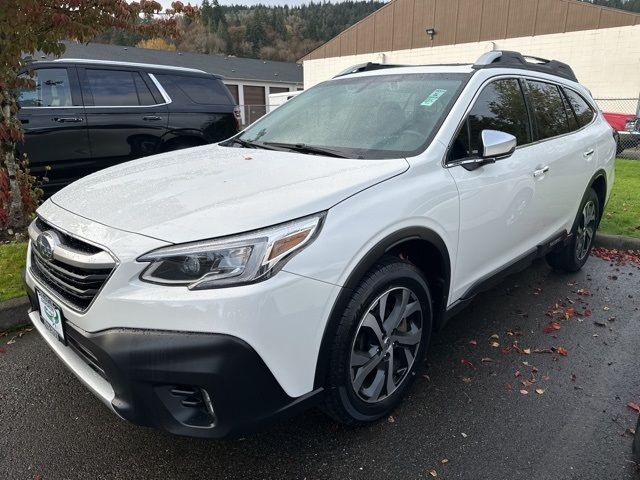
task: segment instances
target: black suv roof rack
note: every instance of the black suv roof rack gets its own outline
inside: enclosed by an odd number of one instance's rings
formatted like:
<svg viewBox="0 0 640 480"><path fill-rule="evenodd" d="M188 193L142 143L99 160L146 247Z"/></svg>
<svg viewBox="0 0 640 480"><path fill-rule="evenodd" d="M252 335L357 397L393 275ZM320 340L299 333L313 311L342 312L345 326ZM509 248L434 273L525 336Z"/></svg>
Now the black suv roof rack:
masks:
<svg viewBox="0 0 640 480"><path fill-rule="evenodd" d="M476 70L488 68L516 68L540 72L558 76L577 82L577 77L570 66L562 62L526 55L513 51L491 51L480 56L473 66Z"/></svg>

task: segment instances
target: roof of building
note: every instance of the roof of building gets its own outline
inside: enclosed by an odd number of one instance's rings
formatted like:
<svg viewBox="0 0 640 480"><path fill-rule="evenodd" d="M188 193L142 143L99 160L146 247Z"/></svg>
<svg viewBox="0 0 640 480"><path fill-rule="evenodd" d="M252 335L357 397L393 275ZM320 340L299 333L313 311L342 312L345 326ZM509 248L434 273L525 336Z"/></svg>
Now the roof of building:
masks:
<svg viewBox="0 0 640 480"><path fill-rule="evenodd" d="M640 14L601 6L577 0L393 0L305 56L300 60L309 60L419 48L497 40L511 38L636 25L640 25ZM433 36L427 33L427 29L433 30Z"/></svg>
<svg viewBox="0 0 640 480"><path fill-rule="evenodd" d="M303 70L301 65L295 63L244 58L212 54L205 54L158 50L95 43L83 44L65 41L66 51L60 58L77 59L86 59L128 62L181 67L201 70L221 76L225 80L252 81L271 83L284 83L303 84Z"/></svg>

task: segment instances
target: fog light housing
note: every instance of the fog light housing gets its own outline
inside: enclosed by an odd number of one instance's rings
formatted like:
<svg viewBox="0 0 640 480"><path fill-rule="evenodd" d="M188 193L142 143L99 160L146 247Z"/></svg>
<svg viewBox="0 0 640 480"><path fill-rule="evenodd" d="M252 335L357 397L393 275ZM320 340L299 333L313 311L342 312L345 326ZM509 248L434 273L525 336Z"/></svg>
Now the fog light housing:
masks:
<svg viewBox="0 0 640 480"><path fill-rule="evenodd" d="M174 385L172 386L166 386L156 387L157 392L164 405L175 419L180 423L186 426L198 428L213 428L217 420L216 415L211 397L205 389L195 386Z"/></svg>

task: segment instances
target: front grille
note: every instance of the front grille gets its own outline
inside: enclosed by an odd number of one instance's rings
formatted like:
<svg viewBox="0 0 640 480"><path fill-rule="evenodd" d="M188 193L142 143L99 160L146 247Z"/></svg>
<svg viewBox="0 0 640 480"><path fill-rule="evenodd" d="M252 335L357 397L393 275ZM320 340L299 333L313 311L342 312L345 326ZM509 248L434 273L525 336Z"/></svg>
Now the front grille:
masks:
<svg viewBox="0 0 640 480"><path fill-rule="evenodd" d="M88 308L113 271L116 264L110 254L99 248L85 242L57 229L38 218L29 226L29 234L31 238L31 264L30 269L34 277L56 294L65 303L73 309L83 312ZM55 240L55 245L52 256L43 254L39 249L37 239L43 232L49 232Z"/></svg>

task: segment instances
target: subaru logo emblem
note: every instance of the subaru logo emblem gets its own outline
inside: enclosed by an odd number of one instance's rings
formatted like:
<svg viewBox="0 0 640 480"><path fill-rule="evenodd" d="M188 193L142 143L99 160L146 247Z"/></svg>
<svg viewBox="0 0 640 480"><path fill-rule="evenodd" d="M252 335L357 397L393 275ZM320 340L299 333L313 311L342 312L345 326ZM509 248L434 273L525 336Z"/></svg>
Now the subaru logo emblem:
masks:
<svg viewBox="0 0 640 480"><path fill-rule="evenodd" d="M56 245L56 240L53 234L49 232L43 232L37 237L36 242L36 247L38 251L44 259L49 260L53 259L53 255Z"/></svg>

